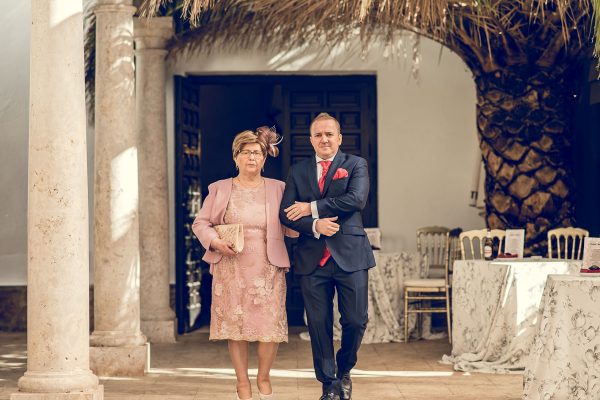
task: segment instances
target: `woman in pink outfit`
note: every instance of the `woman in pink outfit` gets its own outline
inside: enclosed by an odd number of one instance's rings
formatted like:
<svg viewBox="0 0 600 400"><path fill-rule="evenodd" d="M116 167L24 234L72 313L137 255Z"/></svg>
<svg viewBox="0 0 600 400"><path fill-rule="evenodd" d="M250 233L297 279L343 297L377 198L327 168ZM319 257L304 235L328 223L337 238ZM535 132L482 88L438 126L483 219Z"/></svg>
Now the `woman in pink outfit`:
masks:
<svg viewBox="0 0 600 400"><path fill-rule="evenodd" d="M270 378L270 370L276 356L278 344L289 340L285 305L286 293L285 274L290 266L288 255L284 242L284 235L297 236L296 232L288 230L280 224L278 213L285 184L280 181L261 177L261 171L268 155L276 157L278 138L275 132L266 127L260 127L257 132L243 131L236 136L232 146L233 158L240 173L234 178L221 180L209 185L209 192L193 225L193 230L206 250L204 260L210 264L213 277L210 340L228 340L229 353L237 376L237 399L252 399L252 391L248 373L248 342L258 342L258 366L257 385L261 399L274 399ZM221 224L242 224L244 231L244 249L236 254L231 244L220 238L213 226Z"/></svg>

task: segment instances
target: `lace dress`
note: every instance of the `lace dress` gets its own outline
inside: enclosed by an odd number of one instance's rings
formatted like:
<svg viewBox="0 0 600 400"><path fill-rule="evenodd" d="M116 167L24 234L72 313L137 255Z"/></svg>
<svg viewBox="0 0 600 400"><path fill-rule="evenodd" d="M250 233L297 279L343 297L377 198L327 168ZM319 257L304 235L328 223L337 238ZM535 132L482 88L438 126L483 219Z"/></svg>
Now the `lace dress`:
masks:
<svg viewBox="0 0 600 400"><path fill-rule="evenodd" d="M286 293L285 270L270 264L267 258L266 235L266 200L264 184L257 188L247 189L234 182L231 195L224 217L225 224L240 223L244 225L244 250L235 256L222 258L213 268L212 298L210 333L210 340L224 339L267 342L287 342L287 319L285 305Z"/></svg>

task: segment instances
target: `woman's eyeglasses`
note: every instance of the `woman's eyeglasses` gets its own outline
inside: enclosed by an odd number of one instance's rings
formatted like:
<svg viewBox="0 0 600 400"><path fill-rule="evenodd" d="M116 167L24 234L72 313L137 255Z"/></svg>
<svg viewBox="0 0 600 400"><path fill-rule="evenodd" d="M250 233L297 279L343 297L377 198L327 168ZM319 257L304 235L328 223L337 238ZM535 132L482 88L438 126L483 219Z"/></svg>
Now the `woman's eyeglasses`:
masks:
<svg viewBox="0 0 600 400"><path fill-rule="evenodd" d="M252 155L256 157L256 158L260 158L263 157L263 153L262 152L257 150L253 151L247 150L242 150L238 153L246 157L248 157Z"/></svg>

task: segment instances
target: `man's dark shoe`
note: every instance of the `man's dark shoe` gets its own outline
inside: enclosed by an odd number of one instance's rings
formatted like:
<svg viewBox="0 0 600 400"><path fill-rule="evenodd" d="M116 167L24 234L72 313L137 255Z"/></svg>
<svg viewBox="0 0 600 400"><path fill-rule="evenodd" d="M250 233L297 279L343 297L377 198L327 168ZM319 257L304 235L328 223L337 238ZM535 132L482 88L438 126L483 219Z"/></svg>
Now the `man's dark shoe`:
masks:
<svg viewBox="0 0 600 400"><path fill-rule="evenodd" d="M350 375L350 373L344 373L341 378L340 381L340 396L341 400L351 400L352 394L352 381Z"/></svg>
<svg viewBox="0 0 600 400"><path fill-rule="evenodd" d="M340 396L338 394L331 392L327 393L325 393L321 396L319 400L340 400Z"/></svg>

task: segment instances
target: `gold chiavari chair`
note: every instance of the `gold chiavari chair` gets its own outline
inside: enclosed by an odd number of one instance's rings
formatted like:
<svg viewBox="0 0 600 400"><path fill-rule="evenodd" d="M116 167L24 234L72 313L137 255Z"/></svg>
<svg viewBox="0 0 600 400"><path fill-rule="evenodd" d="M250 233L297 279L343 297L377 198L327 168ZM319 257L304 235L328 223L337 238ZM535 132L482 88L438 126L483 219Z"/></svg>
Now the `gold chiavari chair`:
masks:
<svg viewBox="0 0 600 400"><path fill-rule="evenodd" d="M585 237L589 236L589 232L587 230L580 228L568 227L566 228L558 228L548 231L547 235L548 241L548 258L567 259L582 259L583 255L583 243Z"/></svg>
<svg viewBox="0 0 600 400"><path fill-rule="evenodd" d="M451 325L450 298L449 294L450 290L450 280L451 240L449 232L446 232L444 236L444 244L442 253L443 257L444 274L443 278L426 278L408 280L404 282L404 332L405 341L409 340L408 324L410 314L416 314L419 316L425 313L445 313L446 317L449 341L451 342ZM440 306L432 306L432 302L438 302L443 304Z"/></svg>
<svg viewBox="0 0 600 400"><path fill-rule="evenodd" d="M483 244L484 240L487 235L487 231L485 228L480 230L473 230L462 232L459 237L461 249L462 259L471 260L483 259ZM502 252L505 234L505 230L493 229L491 231L491 235L494 240L494 243L498 244L496 256Z"/></svg>

